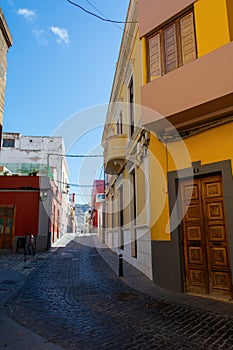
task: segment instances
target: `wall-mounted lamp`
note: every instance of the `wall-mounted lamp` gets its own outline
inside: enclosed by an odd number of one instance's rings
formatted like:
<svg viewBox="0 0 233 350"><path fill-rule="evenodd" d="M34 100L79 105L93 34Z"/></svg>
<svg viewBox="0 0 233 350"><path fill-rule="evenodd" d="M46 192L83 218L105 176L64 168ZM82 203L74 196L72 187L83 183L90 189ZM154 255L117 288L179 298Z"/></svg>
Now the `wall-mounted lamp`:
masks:
<svg viewBox="0 0 233 350"><path fill-rule="evenodd" d="M66 184L66 190L63 190L62 193L64 194L68 194L69 193L70 185L68 184Z"/></svg>
<svg viewBox="0 0 233 350"><path fill-rule="evenodd" d="M45 192L45 190L41 190L43 191L40 191L40 199L41 201L45 201L47 199L48 195L47 189Z"/></svg>

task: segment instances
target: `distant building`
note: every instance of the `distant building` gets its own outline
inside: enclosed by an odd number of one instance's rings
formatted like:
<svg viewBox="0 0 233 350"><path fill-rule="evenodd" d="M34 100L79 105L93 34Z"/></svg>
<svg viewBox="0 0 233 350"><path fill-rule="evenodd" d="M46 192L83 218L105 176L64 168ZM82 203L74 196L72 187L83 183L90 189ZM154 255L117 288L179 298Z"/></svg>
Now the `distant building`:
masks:
<svg viewBox="0 0 233 350"><path fill-rule="evenodd" d="M78 231L84 232L85 230L85 213L91 209L91 207L87 204L76 204L74 205L75 215L74 213L76 225Z"/></svg>
<svg viewBox="0 0 233 350"><path fill-rule="evenodd" d="M104 192L104 180L94 180L91 197L92 203L92 224L93 228L97 228L98 226L98 211L99 207L103 200L105 195Z"/></svg>
<svg viewBox="0 0 233 350"><path fill-rule="evenodd" d="M4 103L5 93L6 81L7 61L6 57L8 49L12 46L12 38L10 32L3 14L1 8L0 9L0 142L1 144L2 132L3 119L4 109Z"/></svg>
<svg viewBox="0 0 233 350"><path fill-rule="evenodd" d="M64 142L62 137L52 136L26 136L19 133L3 132L2 135L2 151L0 157L0 165L4 165L8 169L14 174L27 175L36 171L39 175L47 175L56 182L60 192L67 190L66 185L67 185L69 172L65 156L65 149Z"/></svg>
<svg viewBox="0 0 233 350"><path fill-rule="evenodd" d="M62 207L60 215L60 229L61 235L66 232L70 226L69 220L70 210L68 194L68 178L69 172L67 162L64 156L65 152L64 142L62 137L36 136L24 136L19 133L4 133L2 135L2 149L0 155L0 166L4 167L5 171L4 174L7 175L7 173L14 175L14 174L23 176L36 174L39 176L48 176L52 181L53 179L55 185L62 196Z"/></svg>

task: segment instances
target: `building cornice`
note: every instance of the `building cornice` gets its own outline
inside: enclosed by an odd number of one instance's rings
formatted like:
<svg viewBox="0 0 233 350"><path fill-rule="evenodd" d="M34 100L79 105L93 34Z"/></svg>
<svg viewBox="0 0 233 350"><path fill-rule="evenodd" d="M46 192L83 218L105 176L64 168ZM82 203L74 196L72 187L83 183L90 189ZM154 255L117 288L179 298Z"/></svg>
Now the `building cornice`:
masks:
<svg viewBox="0 0 233 350"><path fill-rule="evenodd" d="M113 82L108 110L106 118L105 127L102 140L103 141L105 140L108 133L108 124L111 123L112 117L115 113L113 111L115 102L121 102L120 98L121 88L122 88L126 73L130 64L132 50L138 35L138 21L137 0L131 0L129 6L126 18L126 21L124 29L120 48L114 77Z"/></svg>
<svg viewBox="0 0 233 350"><path fill-rule="evenodd" d="M12 45L12 37L11 35L8 27L4 16L1 7L0 10L0 29L3 34L5 41L9 49Z"/></svg>

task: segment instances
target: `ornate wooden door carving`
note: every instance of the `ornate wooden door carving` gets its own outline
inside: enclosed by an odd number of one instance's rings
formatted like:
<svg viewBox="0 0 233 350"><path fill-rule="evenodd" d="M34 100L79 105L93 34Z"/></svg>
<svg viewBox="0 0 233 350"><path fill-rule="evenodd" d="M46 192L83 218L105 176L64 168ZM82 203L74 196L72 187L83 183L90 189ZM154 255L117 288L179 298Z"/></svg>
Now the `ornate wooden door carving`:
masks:
<svg viewBox="0 0 233 350"><path fill-rule="evenodd" d="M182 224L183 234L184 259L186 283L186 289L188 292L217 295L222 296L231 296L232 290L231 272L229 259L228 242L225 220L224 203L221 176L217 175L204 178L194 179L193 183L189 180L183 181L181 185L182 199L182 209L184 216Z"/></svg>

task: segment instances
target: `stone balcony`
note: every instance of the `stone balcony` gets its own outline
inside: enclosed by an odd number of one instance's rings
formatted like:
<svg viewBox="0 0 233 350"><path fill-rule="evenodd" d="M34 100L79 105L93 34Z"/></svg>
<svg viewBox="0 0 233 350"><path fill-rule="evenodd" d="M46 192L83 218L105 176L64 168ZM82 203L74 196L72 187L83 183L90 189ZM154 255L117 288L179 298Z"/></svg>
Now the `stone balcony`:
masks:
<svg viewBox="0 0 233 350"><path fill-rule="evenodd" d="M104 155L105 171L107 174L111 174L114 175L119 174L126 160L126 152L127 136L123 134L119 135L115 135L110 137L105 141L104 150Z"/></svg>

